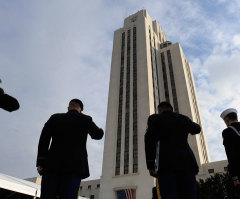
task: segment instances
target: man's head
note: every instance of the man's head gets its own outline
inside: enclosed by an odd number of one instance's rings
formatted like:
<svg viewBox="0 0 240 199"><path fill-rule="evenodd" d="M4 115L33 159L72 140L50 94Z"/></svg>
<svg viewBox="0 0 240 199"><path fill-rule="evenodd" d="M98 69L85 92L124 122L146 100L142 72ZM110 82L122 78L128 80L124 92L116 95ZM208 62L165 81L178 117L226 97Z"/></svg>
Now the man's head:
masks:
<svg viewBox="0 0 240 199"><path fill-rule="evenodd" d="M231 109L226 109L225 112L224 110L220 116L224 121L227 126L230 126L233 122L237 122L238 120L237 114L237 110L233 108L229 108Z"/></svg>
<svg viewBox="0 0 240 199"><path fill-rule="evenodd" d="M83 110L83 104L81 100L77 99L72 99L69 103L68 111L69 110L77 110L80 114Z"/></svg>
<svg viewBox="0 0 240 199"><path fill-rule="evenodd" d="M165 101L163 102L161 102L158 106L158 113L160 114L165 111L173 111L173 107L172 106L169 102Z"/></svg>

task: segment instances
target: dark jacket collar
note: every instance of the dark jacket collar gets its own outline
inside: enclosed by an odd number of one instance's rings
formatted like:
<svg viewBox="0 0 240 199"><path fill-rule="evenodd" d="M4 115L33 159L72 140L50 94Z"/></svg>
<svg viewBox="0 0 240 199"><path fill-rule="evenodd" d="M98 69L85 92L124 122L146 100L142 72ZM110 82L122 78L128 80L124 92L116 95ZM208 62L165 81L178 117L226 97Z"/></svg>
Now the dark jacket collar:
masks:
<svg viewBox="0 0 240 199"><path fill-rule="evenodd" d="M70 110L66 113L78 113L78 114L80 113L76 110Z"/></svg>
<svg viewBox="0 0 240 199"><path fill-rule="evenodd" d="M163 114L168 113L172 113L174 112L169 110L165 110L162 112Z"/></svg>

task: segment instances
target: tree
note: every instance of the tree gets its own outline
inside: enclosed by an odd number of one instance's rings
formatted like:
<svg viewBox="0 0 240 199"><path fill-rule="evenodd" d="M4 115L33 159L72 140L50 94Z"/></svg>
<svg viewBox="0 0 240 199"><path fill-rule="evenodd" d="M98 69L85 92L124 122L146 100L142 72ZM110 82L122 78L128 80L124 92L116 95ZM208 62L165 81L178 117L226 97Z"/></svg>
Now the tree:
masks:
<svg viewBox="0 0 240 199"><path fill-rule="evenodd" d="M210 177L205 180L200 179L197 183L197 199L240 199L240 197L236 195L236 191L234 189L233 183L229 173L226 173L222 174L216 174Z"/></svg>

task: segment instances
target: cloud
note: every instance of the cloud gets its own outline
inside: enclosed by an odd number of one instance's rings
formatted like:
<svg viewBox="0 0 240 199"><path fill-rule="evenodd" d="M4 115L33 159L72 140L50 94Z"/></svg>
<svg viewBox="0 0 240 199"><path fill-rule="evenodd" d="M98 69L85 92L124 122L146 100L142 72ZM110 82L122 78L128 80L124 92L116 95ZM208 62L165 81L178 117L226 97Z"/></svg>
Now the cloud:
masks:
<svg viewBox="0 0 240 199"><path fill-rule="evenodd" d="M101 8L104 4L89 1L88 4L82 5L80 1L76 1L69 4L63 1L57 3L44 1L36 4L30 4L28 8L23 2L17 7L6 3L5 18L9 15L9 24L1 20L2 28L5 24L6 29L1 28L1 33L6 32L0 39L2 44L0 48L2 84L6 92L11 94L19 100L21 107L19 111L10 114L3 111L0 112L1 124L1 158L7 160L1 166L1 172L24 178L36 175L35 167L35 163L38 139L44 124L51 115L56 112L66 112L68 103L71 98L79 97L83 100L85 107L85 114L92 114L94 121L103 129L105 125L106 103L101 103L107 101L108 83L109 82L105 80L109 78L111 57L112 37L108 32L112 23L106 16ZM97 154L102 154L100 147L94 156L101 157ZM96 20L95 15L89 15L91 11L100 17ZM7 11L16 11L12 17ZM101 170L94 176L100 176ZM16 167L18 161L21 166ZM100 166L102 160L98 159ZM26 168L24 162L28 162ZM23 6L23 11L19 10ZM96 21L99 20L104 23Z"/></svg>
<svg viewBox="0 0 240 199"><path fill-rule="evenodd" d="M207 135L207 139L209 143L210 153L213 160L217 160L226 159L226 158L222 144L222 140L221 133L224 128L226 128L224 123L220 117L220 113L227 108L233 107L240 110L240 103L239 105L240 96L239 79L237 71L239 70L238 64L240 60L240 51L236 52L235 50L231 52L224 52L217 54L213 50L213 53L208 56L207 59L200 63L198 59L192 61L193 70L197 78L196 79L198 94L201 110L204 121L205 130Z"/></svg>
<svg viewBox="0 0 240 199"><path fill-rule="evenodd" d="M239 47L240 45L240 35L238 34L239 35L234 35L233 40L233 44L237 47Z"/></svg>
<svg viewBox="0 0 240 199"><path fill-rule="evenodd" d="M91 174L89 179L95 179L100 177L102 169L103 150L104 143L103 141L95 140L89 140L87 147L88 151L88 155L90 170L90 174Z"/></svg>
<svg viewBox="0 0 240 199"><path fill-rule="evenodd" d="M159 1L150 1L149 6L151 9L150 15L158 21L169 39L173 41L179 41L183 48L186 56L190 61L195 77L201 111L204 122L205 130L212 160L217 160L226 159L226 157L222 143L221 133L225 126L219 115L225 108L232 107L240 108L238 103L240 95L239 89L238 76L240 54L239 47L239 26L235 26L237 21L233 13L237 12L231 8L234 3L224 1L220 1L218 5L212 5L208 2L192 1L185 0L180 2L171 0L166 3ZM226 6L228 9L227 15L222 15L225 11ZM235 5L238 9L239 4Z"/></svg>
<svg viewBox="0 0 240 199"><path fill-rule="evenodd" d="M36 2L14 1L1 1L0 6L0 62L2 85L6 92L18 98L21 106L20 110L10 113L0 110L1 133L0 138L0 158L4 160L0 167L0 172L23 178L36 176L35 163L38 140L42 127L52 113L59 112L65 112L69 99L77 97L83 100L85 107L85 113L92 116L97 125L104 128L106 117L108 88L110 73L113 33L117 29L122 27L124 18L145 7L152 18L157 20L169 39L174 42L179 41L184 50L186 57L190 60L195 76L199 100L212 159L217 160L225 158L224 149L222 145L221 130L225 127L219 116L222 110L229 107L235 107L239 110L239 86L237 74L239 59L239 44L240 40L237 16L239 3L219 0L217 5L205 2L207 1L173 0L166 1L160 0L141 1L133 0L129 1L91 0L84 2L79 0L67 1L63 0L53 1L44 0ZM101 174L103 146L103 141L89 141L88 146L90 170L92 174L91 178L98 178Z"/></svg>
<svg viewBox="0 0 240 199"><path fill-rule="evenodd" d="M236 0L234 0L230 2L225 6L227 6L227 10L229 14L234 15L235 15L236 18L239 18L240 15L238 11L240 7L240 2Z"/></svg>

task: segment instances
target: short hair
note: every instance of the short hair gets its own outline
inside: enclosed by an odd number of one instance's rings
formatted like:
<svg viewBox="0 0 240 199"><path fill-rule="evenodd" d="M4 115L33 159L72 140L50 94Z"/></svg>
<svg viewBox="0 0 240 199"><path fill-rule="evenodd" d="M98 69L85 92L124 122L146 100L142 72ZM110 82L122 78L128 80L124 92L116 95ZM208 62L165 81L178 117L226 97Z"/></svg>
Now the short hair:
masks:
<svg viewBox="0 0 240 199"><path fill-rule="evenodd" d="M73 99L68 103L71 104L69 103L74 102L78 104L83 111L83 104L81 100L77 99Z"/></svg>
<svg viewBox="0 0 240 199"><path fill-rule="evenodd" d="M173 111L173 107L172 106L169 102L165 101L161 102L158 106L158 108L168 109L172 111Z"/></svg>
<svg viewBox="0 0 240 199"><path fill-rule="evenodd" d="M231 113L230 113L226 116L225 117L225 118L229 118L231 120L238 120L238 118L237 113L233 112Z"/></svg>

